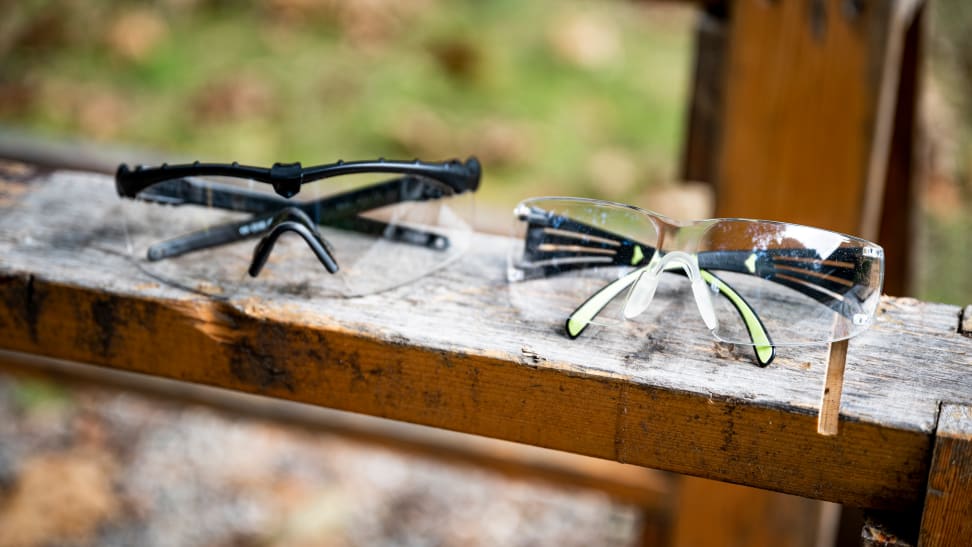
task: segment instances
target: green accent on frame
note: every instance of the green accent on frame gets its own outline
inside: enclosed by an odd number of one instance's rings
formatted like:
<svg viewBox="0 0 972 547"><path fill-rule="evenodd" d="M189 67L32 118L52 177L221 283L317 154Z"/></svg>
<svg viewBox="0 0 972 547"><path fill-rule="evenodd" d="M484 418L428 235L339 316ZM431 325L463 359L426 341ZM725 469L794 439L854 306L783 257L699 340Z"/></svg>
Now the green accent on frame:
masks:
<svg viewBox="0 0 972 547"><path fill-rule="evenodd" d="M618 294L636 281L644 269L637 269L605 286L592 296L571 314L566 323L567 332L571 338L576 338L593 320Z"/></svg>
<svg viewBox="0 0 972 547"><path fill-rule="evenodd" d="M700 273L705 281L716 288L731 300L743 318L752 341L758 358L761 365L766 365L772 360L775 350L763 326L755 312L741 296L728 285L706 270L701 270ZM755 262L755 254L750 257Z"/></svg>
<svg viewBox="0 0 972 547"><path fill-rule="evenodd" d="M755 274L757 257L755 253L750 255L744 263L746 267L750 273Z"/></svg>

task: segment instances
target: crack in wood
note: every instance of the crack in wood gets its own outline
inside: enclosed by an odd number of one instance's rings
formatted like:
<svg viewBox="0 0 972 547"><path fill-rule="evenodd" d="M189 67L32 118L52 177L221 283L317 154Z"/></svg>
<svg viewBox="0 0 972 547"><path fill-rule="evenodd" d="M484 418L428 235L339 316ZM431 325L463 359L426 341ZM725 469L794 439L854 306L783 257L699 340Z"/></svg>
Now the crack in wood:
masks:
<svg viewBox="0 0 972 547"><path fill-rule="evenodd" d="M746 345L733 350L668 329L604 328L589 341L566 342L561 324L532 318L512 305L506 286L480 291L494 281L483 272L500 272L510 241L476 233L476 254L396 292L349 301L311 299L268 291L255 282L252 297L219 301L156 284L134 270L126 257L72 247L85 239L38 240L30 247L0 238L0 344L5 348L68 359L533 444L861 506L910 510L924 495L937 401L967 399L972 372L968 359L971 339L956 332L957 321L972 316L953 306L885 297L875 326L855 341L855 362L839 439L811 435L823 363L820 349L787 348L777 366L758 370L729 359L749 358ZM89 231L112 219L110 206L99 202L80 211L74 204L111 186L111 179L63 174L58 185L31 185L27 198L11 209L0 208L0 225L25 218L27 230ZM420 297L414 307L403 301L408 294L436 297L434 305ZM676 323L689 310L671 309L666 317ZM95 302L112 299L114 308Z"/></svg>
<svg viewBox="0 0 972 547"><path fill-rule="evenodd" d="M625 442L627 431L628 396L628 383L622 383L619 388L616 415L614 443L615 460L621 463L626 463L627 461L625 450Z"/></svg>
<svg viewBox="0 0 972 547"><path fill-rule="evenodd" d="M736 406L730 403L726 407L724 411L726 418L725 426L722 430L722 443L720 446L720 450L724 452L730 451L735 438L735 421L733 415L736 410Z"/></svg>
<svg viewBox="0 0 972 547"><path fill-rule="evenodd" d="M97 299L92 302L90 308L91 313L94 323L97 327L97 335L86 338L93 352L100 354L100 355L108 358L115 331L115 325L117 317L115 306L115 300L109 299Z"/></svg>
<svg viewBox="0 0 972 547"><path fill-rule="evenodd" d="M264 352L261 348L255 346L247 337L234 346L234 351L230 358L229 368L232 374L239 380L249 385L253 385L263 389L283 388L292 393L295 389L293 376L289 369L277 365L278 361L273 353Z"/></svg>
<svg viewBox="0 0 972 547"><path fill-rule="evenodd" d="M959 320L958 333L972 338L972 305L967 305L961 310Z"/></svg>
<svg viewBox="0 0 972 547"><path fill-rule="evenodd" d="M24 295L25 306L24 309L25 317L29 332L30 337L33 342L38 342L38 330L37 326L40 309L44 299L43 294L35 290L35 276L31 274L27 277Z"/></svg>

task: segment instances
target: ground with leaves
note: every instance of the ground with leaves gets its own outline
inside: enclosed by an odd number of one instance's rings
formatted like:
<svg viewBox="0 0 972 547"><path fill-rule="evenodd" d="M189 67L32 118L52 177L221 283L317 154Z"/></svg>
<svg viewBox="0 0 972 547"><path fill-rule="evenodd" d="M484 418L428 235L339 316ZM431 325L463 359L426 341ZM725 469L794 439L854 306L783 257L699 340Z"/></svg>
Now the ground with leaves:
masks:
<svg viewBox="0 0 972 547"><path fill-rule="evenodd" d="M225 415L214 410L104 390L72 387L0 375L0 488L0 546L87 545L193 546L240 545L512 545L629 545L639 529L637 512L596 492L559 489L509 480L477 468L449 465L357 443L332 435Z"/></svg>

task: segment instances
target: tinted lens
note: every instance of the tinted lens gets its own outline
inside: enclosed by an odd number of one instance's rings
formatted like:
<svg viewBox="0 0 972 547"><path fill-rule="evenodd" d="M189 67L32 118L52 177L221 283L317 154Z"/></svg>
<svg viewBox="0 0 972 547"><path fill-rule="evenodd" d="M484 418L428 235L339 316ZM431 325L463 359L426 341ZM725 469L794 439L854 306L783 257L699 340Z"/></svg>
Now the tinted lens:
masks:
<svg viewBox="0 0 972 547"><path fill-rule="evenodd" d="M715 274L754 311L775 345L796 344L839 340L858 334L871 324L879 300L883 277L883 250L867 241L820 229L783 223L741 220L721 220L711 225L701 238L698 249L699 268ZM736 343L751 343L746 322L730 296L714 291L712 301L719 323L715 333L720 340Z"/></svg>
<svg viewBox="0 0 972 547"><path fill-rule="evenodd" d="M435 181L415 178L397 179L361 176L339 177L303 185L298 196L287 201L274 193L270 185L236 179L197 178L160 183L140 193L140 200L126 200L126 225L131 253L144 270L161 280L193 290L216 295L229 295L243 288L264 291L280 291L312 296L357 296L385 290L415 280L459 257L468 247L472 209L471 193L452 195L450 189ZM335 274L328 273L305 240L294 231L283 231L255 281L247 275L258 241L277 225L287 221L306 225L331 253L340 270ZM167 205L182 200L190 203Z"/></svg>
<svg viewBox="0 0 972 547"><path fill-rule="evenodd" d="M649 261L657 239L657 232L651 218L636 209L616 204L587 200L564 198L541 198L522 202L515 210L514 231L514 245L508 260L508 279L523 282L510 285L513 302L521 312L530 318L562 324L580 306L599 291ZM620 307L622 298L605 298L605 306L598 308L598 313L588 318L592 323L621 321Z"/></svg>

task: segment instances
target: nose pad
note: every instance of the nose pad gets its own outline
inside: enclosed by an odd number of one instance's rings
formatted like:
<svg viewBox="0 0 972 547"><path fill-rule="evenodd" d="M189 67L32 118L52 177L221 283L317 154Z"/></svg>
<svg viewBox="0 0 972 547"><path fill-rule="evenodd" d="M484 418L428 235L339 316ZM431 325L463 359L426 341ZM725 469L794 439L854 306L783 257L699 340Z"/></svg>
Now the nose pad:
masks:
<svg viewBox="0 0 972 547"><path fill-rule="evenodd" d="M699 311L706 326L711 331L717 331L718 323L713 305L711 299L710 292L707 285L700 275L696 273L696 276L692 283L693 294Z"/></svg>
<svg viewBox="0 0 972 547"><path fill-rule="evenodd" d="M649 269L645 269L628 293L623 310L623 316L627 319L631 319L644 312L649 306L657 289L658 281L658 274Z"/></svg>
<svg viewBox="0 0 972 547"><path fill-rule="evenodd" d="M623 311L624 318L630 319L644 312L649 306L655 294L658 284L658 276L665 271L681 268L689 279L691 284L694 298L698 309L707 328L711 331L716 331L718 323L708 288L698 269L696 256L679 251L674 251L668 253L645 268L638 280L629 291Z"/></svg>

